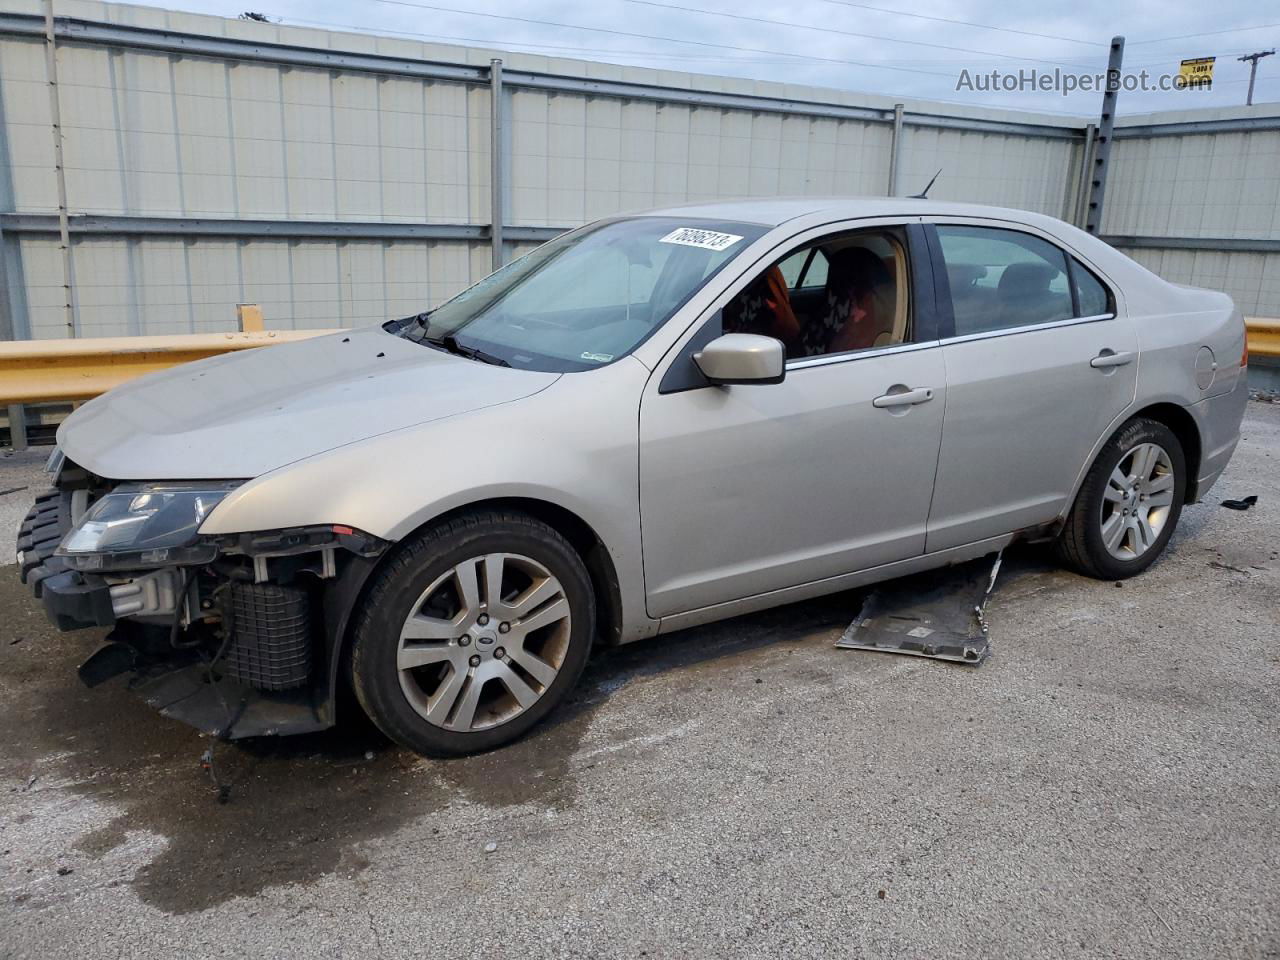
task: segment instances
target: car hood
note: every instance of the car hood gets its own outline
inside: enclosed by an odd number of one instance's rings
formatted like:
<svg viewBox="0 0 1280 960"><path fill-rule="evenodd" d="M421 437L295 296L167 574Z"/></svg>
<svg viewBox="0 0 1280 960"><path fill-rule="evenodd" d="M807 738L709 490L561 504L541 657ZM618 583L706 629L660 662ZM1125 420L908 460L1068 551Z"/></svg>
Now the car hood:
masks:
<svg viewBox="0 0 1280 960"><path fill-rule="evenodd" d="M554 383L559 374L517 370L455 356L373 328L241 351L190 363L132 381L85 404L60 426L57 441L69 459L101 476L118 480L248 479L301 459L375 435L527 397Z"/></svg>

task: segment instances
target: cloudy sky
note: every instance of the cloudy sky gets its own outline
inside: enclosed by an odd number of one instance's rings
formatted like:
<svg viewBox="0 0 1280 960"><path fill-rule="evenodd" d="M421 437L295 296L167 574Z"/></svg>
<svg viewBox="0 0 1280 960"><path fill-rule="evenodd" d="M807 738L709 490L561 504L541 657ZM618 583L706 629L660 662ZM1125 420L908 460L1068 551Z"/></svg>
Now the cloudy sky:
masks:
<svg viewBox="0 0 1280 960"><path fill-rule="evenodd" d="M1100 93L956 89L965 70L976 88L978 74L1031 70L1093 73L1104 69L1111 36L1126 37L1125 69L1133 72L1176 73L1181 59L1216 56L1213 90L1121 93L1120 113L1244 104L1249 67L1237 57L1280 45L1280 7L1248 0L1221 0L1212 4L1157 0L1045 0L1034 4L987 0L926 0L895 10L899 0L789 0L785 3L754 0L398 0L166 0L152 5L233 17L248 9L282 22L706 73L795 82L883 94L1088 116L1098 113ZM1262 59L1254 103L1280 101L1280 57Z"/></svg>

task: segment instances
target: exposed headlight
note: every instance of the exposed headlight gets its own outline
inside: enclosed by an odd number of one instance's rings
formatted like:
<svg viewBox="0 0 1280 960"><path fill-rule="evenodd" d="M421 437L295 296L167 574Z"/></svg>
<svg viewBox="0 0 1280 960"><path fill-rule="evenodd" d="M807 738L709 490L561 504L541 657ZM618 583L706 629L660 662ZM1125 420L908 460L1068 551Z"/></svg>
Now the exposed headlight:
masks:
<svg viewBox="0 0 1280 960"><path fill-rule="evenodd" d="M234 483L176 484L122 484L93 503L63 539L57 550L58 555L69 558L77 568L90 569L100 566L103 556L110 561L127 558L146 564L208 561L216 554L216 548L196 549L198 528L217 504L239 484Z"/></svg>

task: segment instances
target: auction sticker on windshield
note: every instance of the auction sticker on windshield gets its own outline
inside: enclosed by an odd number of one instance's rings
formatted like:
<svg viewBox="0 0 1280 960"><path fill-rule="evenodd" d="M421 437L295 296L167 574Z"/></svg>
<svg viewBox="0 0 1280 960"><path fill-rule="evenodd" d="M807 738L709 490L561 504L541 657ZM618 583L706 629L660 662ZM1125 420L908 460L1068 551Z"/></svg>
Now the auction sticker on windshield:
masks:
<svg viewBox="0 0 1280 960"><path fill-rule="evenodd" d="M661 238L659 242L686 245L716 251L724 250L741 240L741 236L689 227L683 227L675 230Z"/></svg>

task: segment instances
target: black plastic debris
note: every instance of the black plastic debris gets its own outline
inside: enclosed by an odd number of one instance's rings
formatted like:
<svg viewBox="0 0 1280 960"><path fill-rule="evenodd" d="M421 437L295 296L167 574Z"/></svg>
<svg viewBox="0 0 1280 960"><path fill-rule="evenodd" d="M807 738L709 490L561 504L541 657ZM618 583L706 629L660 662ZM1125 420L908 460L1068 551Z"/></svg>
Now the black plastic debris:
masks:
<svg viewBox="0 0 1280 960"><path fill-rule="evenodd" d="M978 665L984 661L990 652L988 627L985 617L985 609L1000 569L1001 553L982 559L878 585L869 592L858 615L835 644L837 648L893 653Z"/></svg>
<svg viewBox="0 0 1280 960"><path fill-rule="evenodd" d="M136 650L125 643L109 639L78 667L79 678L86 687L93 688L121 674L134 671L138 666L138 656Z"/></svg>
<svg viewBox="0 0 1280 960"><path fill-rule="evenodd" d="M1221 501L1221 506L1231 509L1241 511L1247 510L1258 502L1258 495L1251 495L1240 499L1229 499Z"/></svg>

